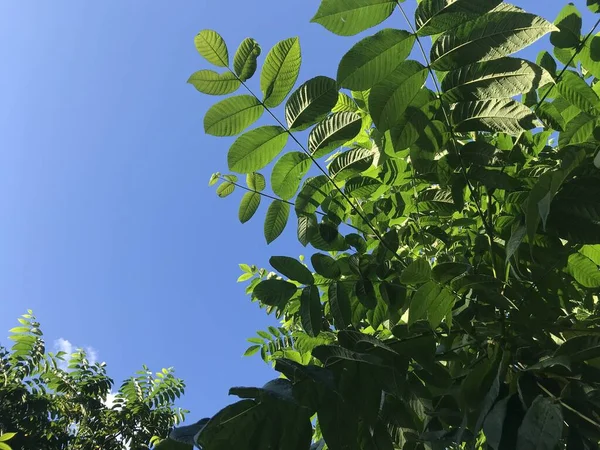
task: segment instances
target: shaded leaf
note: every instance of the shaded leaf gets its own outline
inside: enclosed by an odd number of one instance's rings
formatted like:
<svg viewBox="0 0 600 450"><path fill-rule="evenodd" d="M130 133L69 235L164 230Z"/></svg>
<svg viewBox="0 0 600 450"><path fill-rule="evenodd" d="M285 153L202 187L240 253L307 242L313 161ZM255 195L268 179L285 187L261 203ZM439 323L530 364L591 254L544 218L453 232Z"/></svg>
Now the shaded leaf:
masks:
<svg viewBox="0 0 600 450"><path fill-rule="evenodd" d="M289 278L303 284L309 285L314 283L314 279L312 273L300 262L293 258L285 256L272 256L269 260L269 262L273 268Z"/></svg>
<svg viewBox="0 0 600 450"><path fill-rule="evenodd" d="M272 279L262 281L256 285L253 291L253 295L264 304L271 306L278 306L282 307L297 291L297 287L293 284L283 280Z"/></svg>
<svg viewBox="0 0 600 450"><path fill-rule="evenodd" d="M527 412L519 429L516 450L553 450L557 448L562 436L563 422L563 417L561 408L559 404L546 397L538 396L533 403Z"/></svg>
<svg viewBox="0 0 600 450"><path fill-rule="evenodd" d="M315 271L320 275L326 278L331 279L336 279L340 277L341 271L337 261L333 258L327 255L320 253L316 253L311 256L311 262Z"/></svg>
<svg viewBox="0 0 600 450"><path fill-rule="evenodd" d="M429 262L423 258L419 258L409 264L407 268L402 271L400 278L400 282L404 284L416 284L425 283L431 280L431 268Z"/></svg>
<svg viewBox="0 0 600 450"><path fill-rule="evenodd" d="M329 285L328 296L331 312L334 320L334 324L337 330L342 330L351 325L352 313L350 297L344 282L339 281Z"/></svg>
<svg viewBox="0 0 600 450"><path fill-rule="evenodd" d="M302 291L300 302L300 315L303 328L308 335L315 337L319 334L321 326L322 315L320 297L318 288L315 286L307 286Z"/></svg>
<svg viewBox="0 0 600 450"><path fill-rule="evenodd" d="M303 84L291 95L286 104L285 110L286 120L290 130L298 131L303 130L322 120L332 109L336 105L338 98L338 91L336 81L330 78L322 76L318 76L309 80Z"/></svg>
<svg viewBox="0 0 600 450"><path fill-rule="evenodd" d="M305 182L301 190L296 199L295 205L295 209L298 214L303 213L314 213L319 207L324 200L334 188L334 187L330 180L324 175L308 178Z"/></svg>
<svg viewBox="0 0 600 450"><path fill-rule="evenodd" d="M309 150L314 158L319 158L329 153L345 143L356 137L360 133L362 124L362 119L358 114L351 112L340 112L332 114L316 125L310 133L308 142Z"/></svg>

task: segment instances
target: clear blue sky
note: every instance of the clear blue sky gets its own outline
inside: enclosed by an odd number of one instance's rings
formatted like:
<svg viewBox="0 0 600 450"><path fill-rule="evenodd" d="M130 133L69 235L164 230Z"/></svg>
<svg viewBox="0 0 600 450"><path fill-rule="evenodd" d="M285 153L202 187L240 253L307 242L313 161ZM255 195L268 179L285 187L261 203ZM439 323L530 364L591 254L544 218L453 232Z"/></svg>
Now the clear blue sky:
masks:
<svg viewBox="0 0 600 450"><path fill-rule="evenodd" d="M181 405L193 411L190 419L211 415L228 402L227 389L235 385L261 385L275 375L258 357L240 358L247 345L245 339L271 322L245 297L242 285L236 284L239 262L266 266L270 254L297 255L303 251L295 241L293 223L282 238L267 248L262 235L263 207L255 219L243 226L236 220L239 195L220 200L206 182L213 171L226 170L226 151L231 140L203 135L202 116L217 99L199 94L185 81L192 72L209 66L197 53L192 42L196 32L207 27L219 31L229 44L231 55L243 37L255 37L263 47L263 56L276 41L295 35L300 36L304 60L300 80L320 74L334 77L338 60L357 38L339 38L308 22L318 7L318 0L296 2L276 0L243 1L40 0L0 2L0 273L0 342L26 308L32 308L42 323L49 348L56 339L64 338L77 346L92 346L107 363L111 375L118 383L146 363L154 370L173 365L189 387ZM552 20L565 2L560 0L523 0L517 4ZM398 13L385 26L406 28ZM585 0L575 1L585 11ZM583 27L589 29L589 13ZM411 11L413 0L405 3Z"/></svg>

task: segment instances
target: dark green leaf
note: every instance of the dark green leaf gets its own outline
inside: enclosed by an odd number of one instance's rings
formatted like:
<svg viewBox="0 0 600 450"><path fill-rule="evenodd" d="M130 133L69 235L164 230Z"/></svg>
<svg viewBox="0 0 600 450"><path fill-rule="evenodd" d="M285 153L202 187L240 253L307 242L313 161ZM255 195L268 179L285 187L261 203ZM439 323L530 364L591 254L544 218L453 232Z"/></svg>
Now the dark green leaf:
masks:
<svg viewBox="0 0 600 450"><path fill-rule="evenodd" d="M315 126L310 133L308 143L310 152L314 158L319 158L333 151L341 145L354 138L360 133L362 124L362 118L357 114L353 112L339 112L331 115Z"/></svg>
<svg viewBox="0 0 600 450"><path fill-rule="evenodd" d="M411 263L407 268L402 271L400 278L400 282L404 284L416 284L425 283L431 280L431 268L429 262L423 258L419 258Z"/></svg>
<svg viewBox="0 0 600 450"><path fill-rule="evenodd" d="M555 26L538 16L514 10L487 13L474 20L465 23L438 38L434 43L431 50L431 64L433 69L446 71L456 69L477 62L495 59L512 54L536 41L548 32L557 30Z"/></svg>
<svg viewBox="0 0 600 450"><path fill-rule="evenodd" d="M351 36L377 25L382 22L391 15L396 5L395 1L389 0L322 0L319 9L311 21L318 23L333 33L343 36Z"/></svg>
<svg viewBox="0 0 600 450"><path fill-rule="evenodd" d="M600 99L594 90L576 73L572 71L566 71L559 82L558 82L556 87L562 96L574 105L586 112L597 114L600 109Z"/></svg>
<svg viewBox="0 0 600 450"><path fill-rule="evenodd" d="M293 284L286 281L274 279L262 280L254 289L253 295L264 304L271 306L278 306L283 307L286 302L296 293L297 287Z"/></svg>
<svg viewBox="0 0 600 450"><path fill-rule="evenodd" d="M291 95L286 104L285 110L286 120L290 130L298 131L303 130L322 120L329 113L336 104L338 99L338 93L336 81L330 78L322 76L318 76L309 80L302 85Z"/></svg>
<svg viewBox="0 0 600 450"><path fill-rule="evenodd" d="M372 165L375 155L372 150L357 148L339 154L332 162L329 167L329 175L336 180L343 180L349 177L357 174L369 169Z"/></svg>
<svg viewBox="0 0 600 450"><path fill-rule="evenodd" d="M562 48L574 48L578 46L580 39L582 24L582 18L580 12L571 2L562 9L554 23L558 27L559 31L552 32L550 36L550 41L555 47Z"/></svg>
<svg viewBox="0 0 600 450"><path fill-rule="evenodd" d="M312 255L311 262L315 271L320 275L326 278L333 279L337 279L341 275L341 271L337 261L333 258L327 255L318 253Z"/></svg>
<svg viewBox="0 0 600 450"><path fill-rule="evenodd" d="M295 209L298 214L303 213L314 213L319 207L324 200L334 188L334 187L330 180L324 175L308 178L305 182L301 190L296 199L295 205Z"/></svg>
<svg viewBox="0 0 600 450"><path fill-rule="evenodd" d="M342 330L348 327L351 323L351 318L352 314L350 298L347 288L344 282L339 281L329 285L328 296L331 312L334 320L334 324L337 330Z"/></svg>
<svg viewBox="0 0 600 450"><path fill-rule="evenodd" d="M357 91L369 89L389 75L403 61L409 56L415 41L414 36L403 30L385 29L360 41L351 48L342 58L339 65L337 75L337 82L341 87Z"/></svg>
<svg viewBox="0 0 600 450"><path fill-rule="evenodd" d="M303 328L308 335L314 337L319 334L321 327L322 315L320 297L318 288L315 286L307 286L302 291L300 302L301 303L300 310L300 314Z"/></svg>
<svg viewBox="0 0 600 450"><path fill-rule="evenodd" d="M563 417L560 405L551 399L542 396L538 396L533 403L527 412L519 429L516 450L555 450L558 446L562 436L563 424Z"/></svg>
<svg viewBox="0 0 600 450"><path fill-rule="evenodd" d="M446 263L441 263L434 266L431 272L431 277L436 281L440 283L445 284L449 283L458 278L466 274L470 270L471 266L467 264L461 263L457 263L450 262Z"/></svg>
<svg viewBox="0 0 600 450"><path fill-rule="evenodd" d="M409 325L414 323L419 320L426 318L430 307L431 307L442 290L435 282L431 281L421 286L415 293L414 293L409 306Z"/></svg>
<svg viewBox="0 0 600 450"><path fill-rule="evenodd" d="M314 283L314 279L312 273L300 262L293 258L285 256L274 256L269 259L269 262L273 268L289 278L293 280L306 285L310 285Z"/></svg>

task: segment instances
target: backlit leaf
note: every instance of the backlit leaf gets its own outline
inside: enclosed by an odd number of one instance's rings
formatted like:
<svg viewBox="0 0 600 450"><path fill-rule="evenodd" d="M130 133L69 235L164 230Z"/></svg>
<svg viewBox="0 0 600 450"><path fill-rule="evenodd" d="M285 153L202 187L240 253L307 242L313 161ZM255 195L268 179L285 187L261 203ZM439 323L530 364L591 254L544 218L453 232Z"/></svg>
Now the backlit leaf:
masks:
<svg viewBox="0 0 600 450"><path fill-rule="evenodd" d="M218 33L212 30L202 30L195 38L195 44L196 48L200 54L202 56L209 62L214 65L220 67L228 67L229 63L228 49L224 40Z"/></svg>
<svg viewBox="0 0 600 450"><path fill-rule="evenodd" d="M343 36L351 36L379 24L391 15L396 5L395 1L389 0L322 0L319 9L311 21L318 23L333 33Z"/></svg>
<svg viewBox="0 0 600 450"><path fill-rule="evenodd" d="M187 82L193 85L199 92L210 95L223 95L231 93L237 90L241 86L241 82L232 73L228 72L221 74L211 70L200 70L191 75Z"/></svg>
<svg viewBox="0 0 600 450"><path fill-rule="evenodd" d="M275 240L282 233L286 226L289 216L290 205L282 201L274 200L269 207L265 218L264 229L264 236L268 244Z"/></svg>
<svg viewBox="0 0 600 450"><path fill-rule="evenodd" d="M298 38L290 38L279 42L273 47L267 55L262 69L260 81L260 86L263 93L265 106L270 107L275 107L282 103L293 88L298 77L301 63L301 51Z"/></svg>
<svg viewBox="0 0 600 450"><path fill-rule="evenodd" d="M439 34L457 27L463 23L476 19L500 4L502 0L480 0L475 2L470 0L422 0L418 5L415 14L415 21L418 33L421 36Z"/></svg>
<svg viewBox="0 0 600 450"><path fill-rule="evenodd" d="M242 41L235 54L233 63L235 72L242 81L245 81L249 79L255 74L257 67L257 59L261 52L261 48L257 41L251 38L247 38Z"/></svg>
<svg viewBox="0 0 600 450"><path fill-rule="evenodd" d="M271 185L274 193L287 201L294 196L297 191L301 181L311 166L312 162L308 156L301 152L290 152L285 154L275 163L271 177Z"/></svg>
<svg viewBox="0 0 600 450"><path fill-rule="evenodd" d="M308 143L310 152L315 158L319 158L333 151L343 144L356 137L361 130L362 119L358 114L351 112L341 112L332 114L315 126L310 133Z"/></svg>
<svg viewBox="0 0 600 450"><path fill-rule="evenodd" d="M284 128L277 126L264 126L252 130L238 137L229 150L227 157L229 169L239 173L249 173L257 171L261 169L267 165L282 151L286 144L289 136Z"/></svg>
<svg viewBox="0 0 600 450"><path fill-rule="evenodd" d="M309 80L302 85L291 95L286 104L285 111L286 119L289 129L297 131L303 130L320 121L329 113L336 104L338 99L338 91L336 81L330 78L322 76L318 76Z"/></svg>
<svg viewBox="0 0 600 450"><path fill-rule="evenodd" d="M206 133L216 136L233 136L243 131L259 119L263 113L264 108L256 98L250 95L241 95L228 98L214 105L209 109L204 118L204 129Z"/></svg>
<svg viewBox="0 0 600 450"><path fill-rule="evenodd" d="M242 198L240 205L239 210L238 216L241 223L245 223L253 217L258 208L260 204L261 199L261 195L255 192L246 192Z"/></svg>

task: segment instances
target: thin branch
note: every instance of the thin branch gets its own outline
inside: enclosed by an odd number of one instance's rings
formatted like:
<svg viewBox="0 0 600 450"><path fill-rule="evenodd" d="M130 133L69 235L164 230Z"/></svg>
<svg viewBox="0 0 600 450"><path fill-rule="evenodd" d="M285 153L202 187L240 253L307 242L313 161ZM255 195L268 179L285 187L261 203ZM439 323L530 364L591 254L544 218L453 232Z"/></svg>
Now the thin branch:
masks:
<svg viewBox="0 0 600 450"><path fill-rule="evenodd" d="M559 403L566 409L572 412L581 418L594 426L600 430L600 423L599 423L588 417L562 401L561 399L555 396L542 385L537 381L536 383L540 389L553 399Z"/></svg>

